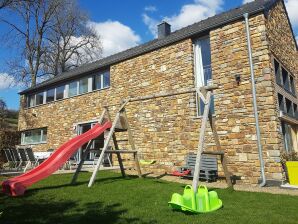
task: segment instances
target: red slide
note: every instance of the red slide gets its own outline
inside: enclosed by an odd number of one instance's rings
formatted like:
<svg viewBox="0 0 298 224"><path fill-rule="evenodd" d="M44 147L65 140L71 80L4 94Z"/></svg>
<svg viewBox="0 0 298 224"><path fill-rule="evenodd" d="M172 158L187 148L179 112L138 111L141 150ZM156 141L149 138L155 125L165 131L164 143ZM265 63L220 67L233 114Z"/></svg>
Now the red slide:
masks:
<svg viewBox="0 0 298 224"><path fill-rule="evenodd" d="M7 180L2 183L2 190L3 192L12 196L16 196L23 195L26 189L26 188L39 181L49 176L60 168L80 147L89 141L104 133L103 132L107 129L111 128L111 123L107 121L104 125L96 124L93 128L86 132L81 135L77 136L65 143L60 147L47 159L35 168L19 176Z"/></svg>

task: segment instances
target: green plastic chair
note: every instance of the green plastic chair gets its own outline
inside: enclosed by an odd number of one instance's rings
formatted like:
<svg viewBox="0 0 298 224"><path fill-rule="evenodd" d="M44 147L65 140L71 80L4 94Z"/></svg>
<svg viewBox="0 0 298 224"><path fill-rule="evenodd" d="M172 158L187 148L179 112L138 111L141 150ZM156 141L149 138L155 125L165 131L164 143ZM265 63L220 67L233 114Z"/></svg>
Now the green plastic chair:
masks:
<svg viewBox="0 0 298 224"><path fill-rule="evenodd" d="M206 213L211 212L217 210L222 207L222 202L218 197L217 192L213 191L208 192L208 190L206 186L202 185L199 186L196 195L194 192L192 186L188 185L186 185L184 189L183 195L176 193L173 194L170 202L168 202L169 205L172 209L186 211L194 213Z"/></svg>

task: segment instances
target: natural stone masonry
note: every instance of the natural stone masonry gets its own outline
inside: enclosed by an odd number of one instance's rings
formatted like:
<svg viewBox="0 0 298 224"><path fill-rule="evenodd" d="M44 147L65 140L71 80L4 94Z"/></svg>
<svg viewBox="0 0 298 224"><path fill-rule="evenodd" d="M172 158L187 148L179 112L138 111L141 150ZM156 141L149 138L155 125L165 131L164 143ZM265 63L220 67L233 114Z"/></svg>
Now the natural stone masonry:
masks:
<svg viewBox="0 0 298 224"><path fill-rule="evenodd" d="M271 81L275 84L273 59L275 58L279 60L288 71L294 76L296 85L296 93L298 84L297 80L298 70L298 54L290 23L287 16L285 7L283 2L278 1L275 6L268 13L266 24L266 31L269 48L270 65L272 72L272 76ZM279 163L279 157L280 153L284 148L284 146L281 133L278 133L276 138L277 144L277 148L273 148L270 152L271 158ZM273 95L275 102L276 107L275 112L276 116L280 115L279 114L277 94L276 91ZM274 177L281 178L281 173L276 172L278 168L271 167ZM275 124L277 125L277 130L281 130L281 124L279 121Z"/></svg>
<svg viewBox="0 0 298 224"><path fill-rule="evenodd" d="M187 39L171 45L122 62L111 66L110 70L111 78L111 88L104 90L98 91L32 108L20 110L19 130L42 127L48 127L48 140L46 144L34 145L33 149L45 151L49 148L56 148L70 138L74 136L73 125L77 123L96 119L100 116L104 105L115 105L109 107L112 117L115 117L116 106L122 99L194 87L194 77L193 48L191 39ZM213 80L220 88L215 91L215 115L221 144L227 155L229 171L234 175L239 177L239 182L251 184L256 184L260 176L260 168L257 148L255 122L253 112L250 76L244 19L210 31L210 38ZM196 117L195 94L184 94L174 96L129 103L126 108L129 121L134 137L136 146L145 159L156 159L156 164L142 167L143 170L159 173L172 171L184 163L184 158L187 153L196 151L198 142L199 130L201 119ZM259 112L263 151L266 168L266 177L269 179L282 180L282 170L279 161L279 153L282 147L282 137L279 131L280 125L276 95L274 87L275 83L271 60L271 52L279 54L272 45L276 45L273 41L275 35L281 35L275 26L279 22L286 23L284 12L279 4L270 11L267 19L263 14L252 16L249 20L251 31L251 38L253 53L254 69L257 86L257 100ZM206 150L216 150L210 128L207 129ZM287 50L288 56L277 56L286 63L293 63L291 69L297 68L290 58L298 63L294 56L290 56ZM127 139L126 133L117 133L118 139ZM235 75L240 75L241 81L238 86L235 80ZM128 148L125 142L120 142L120 148ZM278 43L287 45L287 41Z"/></svg>

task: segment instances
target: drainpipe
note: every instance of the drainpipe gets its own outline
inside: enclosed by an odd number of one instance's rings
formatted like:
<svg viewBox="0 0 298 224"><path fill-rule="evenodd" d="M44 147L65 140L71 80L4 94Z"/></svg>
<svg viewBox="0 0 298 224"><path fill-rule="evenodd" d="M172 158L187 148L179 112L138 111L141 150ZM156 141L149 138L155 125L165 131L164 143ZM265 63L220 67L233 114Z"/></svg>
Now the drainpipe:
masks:
<svg viewBox="0 0 298 224"><path fill-rule="evenodd" d="M261 138L260 133L259 123L258 114L257 104L256 95L256 90L254 74L254 69L253 65L252 52L250 38L250 32L248 18L248 13L243 14L243 15L245 19L246 33L248 51L251 79L252 88L253 102L253 107L256 125L257 142L258 150L260 165L262 182L260 183L260 187L264 187L266 185L266 181L264 163L262 152Z"/></svg>

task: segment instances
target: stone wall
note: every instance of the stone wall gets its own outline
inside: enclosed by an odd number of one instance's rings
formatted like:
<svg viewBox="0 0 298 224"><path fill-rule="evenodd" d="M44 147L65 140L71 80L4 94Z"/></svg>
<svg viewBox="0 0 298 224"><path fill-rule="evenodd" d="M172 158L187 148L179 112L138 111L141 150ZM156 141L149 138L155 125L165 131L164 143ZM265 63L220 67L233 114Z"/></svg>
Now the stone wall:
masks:
<svg viewBox="0 0 298 224"><path fill-rule="evenodd" d="M298 92L298 81L297 77L298 73L298 54L295 42L291 29L290 21L288 19L285 7L283 1L278 1L274 7L267 13L266 22L267 37L269 48L270 63L272 74L272 83L276 84L274 73L274 66L273 59L276 58L295 78L296 88L296 92ZM280 130L276 140L279 146L278 150L271 151L272 155L276 156L275 160L279 160L280 153L284 148L283 138L281 131L281 123L278 119L277 124L277 129ZM276 105L278 105L277 93L275 91L274 98L275 96ZM276 113L278 117L279 114L279 110L280 109L276 108Z"/></svg>
<svg viewBox="0 0 298 224"><path fill-rule="evenodd" d="M115 105L109 107L113 118L120 99L194 87L192 39L187 39L180 42L111 66L111 88L104 90L98 91L29 109L21 110L19 126L20 130L41 127L48 127L48 140L46 144L33 146L37 150L45 150L49 148L56 148L74 135L73 125L79 122L93 120L99 117L102 110L103 105ZM243 21L238 21L211 31L210 35L212 58L212 67L214 83L219 85L220 89L215 91L215 114L220 141L228 156L228 167L232 174L239 177L239 182L255 184L260 176L260 170L257 149L255 122L253 114L251 86L246 40L245 25ZM188 152L196 150L198 142L199 130L201 119L196 117L195 94L190 94L179 95L131 103L127 105L127 113L134 136L137 148L145 159L154 159L158 162L151 166L142 167L145 171L164 172L169 172L184 163L184 157ZM263 148L266 165L266 176L270 179L281 180L281 167L278 161L280 142L279 137L276 99L270 60L268 39L266 33L267 26L264 15L257 15L249 19L251 28L251 37L257 84L258 105ZM206 149L216 149L209 127L206 139ZM118 139L128 139L124 133L117 133ZM240 86L235 82L235 75L241 75ZM122 142L119 147L127 148L126 143Z"/></svg>
<svg viewBox="0 0 298 224"><path fill-rule="evenodd" d="M213 75L216 77L215 82L219 85L220 89L216 92L216 104L219 130L221 135L221 141L228 155L229 167L233 174L241 177L243 182L250 182L257 183L260 176L260 166L258 158L255 123L253 111L250 73L246 40L246 34L244 21L239 21L211 32L212 62ZM272 81L272 75L270 69L270 62L264 15L260 15L249 18L249 20L255 77L256 81L257 102L259 113L259 120L261 132L261 139L263 150L263 156L265 161L267 178L272 179L280 179L280 164L273 159L271 151L278 150L278 143L276 139L278 135L276 107L274 96L274 87ZM235 81L235 75L240 75L241 79L240 86Z"/></svg>

